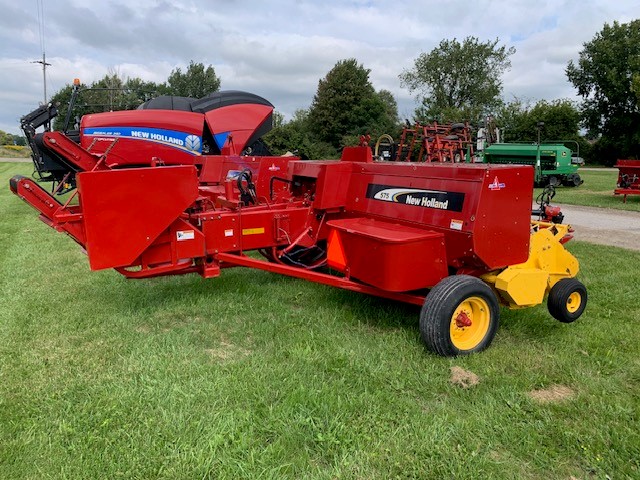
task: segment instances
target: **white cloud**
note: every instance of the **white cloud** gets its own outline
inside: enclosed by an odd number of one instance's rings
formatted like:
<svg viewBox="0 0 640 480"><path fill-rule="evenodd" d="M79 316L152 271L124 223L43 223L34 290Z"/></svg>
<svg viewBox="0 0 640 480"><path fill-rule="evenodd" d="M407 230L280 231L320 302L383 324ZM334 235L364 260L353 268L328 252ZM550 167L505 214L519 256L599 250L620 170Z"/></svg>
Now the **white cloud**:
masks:
<svg viewBox="0 0 640 480"><path fill-rule="evenodd" d="M44 3L47 60L53 65L48 70L48 89L50 94L79 76L86 84L99 79L112 69L123 75L163 82L174 67L186 67L190 60L214 65L225 89L244 89L265 97L287 116L311 103L319 81L339 59L354 58L371 70L370 78L376 89L389 89L397 98L401 117L410 116L415 104L408 92L400 87L398 76L422 52L428 52L444 38L463 38L470 35L486 40L500 38L502 44L516 47L517 52L512 58L512 69L503 76L505 97L537 99L575 98L575 93L564 73L568 61L577 57L583 43L592 39L606 22L631 20L637 17L637 1L517 0L477 0L426 1L356 0L346 1L275 0L268 2L249 0L208 1L204 0L142 0L134 2L116 0L88 3L81 0L60 0ZM0 1L0 43L3 47L0 60L0 129L18 134L18 118L37 106L42 97L42 75L38 65L29 62L42 58L35 2Z"/></svg>

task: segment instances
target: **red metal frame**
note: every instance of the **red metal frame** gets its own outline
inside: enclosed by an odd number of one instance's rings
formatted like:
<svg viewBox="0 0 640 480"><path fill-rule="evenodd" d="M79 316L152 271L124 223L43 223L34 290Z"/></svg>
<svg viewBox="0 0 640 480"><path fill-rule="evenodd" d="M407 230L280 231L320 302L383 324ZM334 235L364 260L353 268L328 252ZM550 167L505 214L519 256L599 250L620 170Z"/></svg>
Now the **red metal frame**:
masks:
<svg viewBox="0 0 640 480"><path fill-rule="evenodd" d="M459 163L465 161L466 154L473 155L473 144L469 124L440 124L435 122L425 125L417 124L412 127L404 127L396 154L396 161L439 162ZM417 157L414 159L416 144L420 145Z"/></svg>
<svg viewBox="0 0 640 480"><path fill-rule="evenodd" d="M57 131L43 136L51 149L76 171L77 202L63 205L31 179L14 176L10 188L39 211L44 222L70 235L86 249L92 270L112 268L131 279L196 272L207 278L218 276L224 267L239 266L257 268L342 288L419 305L423 303L426 291L453 272L480 274L526 261L529 253L533 168L525 166L390 162L374 163L368 146L345 148L341 160L302 161L294 157L237 156L236 146L250 138L254 130L241 128L253 118L258 125L271 112L267 107L257 109L247 106L245 119L233 120L232 110L222 124L236 132L225 137L227 155L192 155L170 145L156 145L170 138L161 134L147 143L137 138L132 127L143 124L153 133L157 127L180 128L185 135L197 135L198 126L211 119L191 112L172 112L174 123L157 124L156 111L122 112L84 117L83 128L94 128L78 145ZM116 121L125 127L108 130L103 138L99 129ZM247 251L259 251L267 261L246 256ZM116 132L126 132L131 138L117 137ZM317 271L328 264L331 270Z"/></svg>

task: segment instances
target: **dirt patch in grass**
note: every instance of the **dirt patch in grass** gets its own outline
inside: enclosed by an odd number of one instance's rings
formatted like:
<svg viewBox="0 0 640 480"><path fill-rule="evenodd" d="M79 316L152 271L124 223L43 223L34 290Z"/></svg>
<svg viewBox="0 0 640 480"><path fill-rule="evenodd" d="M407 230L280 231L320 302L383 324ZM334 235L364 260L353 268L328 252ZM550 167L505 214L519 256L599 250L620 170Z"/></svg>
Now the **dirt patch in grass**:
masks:
<svg viewBox="0 0 640 480"><path fill-rule="evenodd" d="M458 386L462 388L469 388L474 386L478 384L480 380L478 376L472 372L471 372L461 367L455 366L450 369L451 374L450 377L450 381L453 385Z"/></svg>
<svg viewBox="0 0 640 480"><path fill-rule="evenodd" d="M208 348L204 351L211 357L219 361L229 361L245 357L251 354L251 351L245 348L237 346L226 340L222 340L219 345L214 348Z"/></svg>
<svg viewBox="0 0 640 480"><path fill-rule="evenodd" d="M547 388L543 389L538 389L528 392L528 396L538 403L545 404L559 402L571 399L575 396L575 391L568 387L567 386L554 384Z"/></svg>

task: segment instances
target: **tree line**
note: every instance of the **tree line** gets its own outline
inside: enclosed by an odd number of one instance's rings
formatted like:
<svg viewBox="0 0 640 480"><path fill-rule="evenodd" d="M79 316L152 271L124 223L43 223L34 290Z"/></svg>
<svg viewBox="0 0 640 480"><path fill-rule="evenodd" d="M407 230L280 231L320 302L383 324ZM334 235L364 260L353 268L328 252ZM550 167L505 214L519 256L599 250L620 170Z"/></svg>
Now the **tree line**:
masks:
<svg viewBox="0 0 640 480"><path fill-rule="evenodd" d="M0 130L0 145L5 145L26 146L26 138L22 136L9 133Z"/></svg>
<svg viewBox="0 0 640 480"><path fill-rule="evenodd" d="M116 71L111 71L101 79L88 85L82 83L78 86L82 91L74 108L71 121L75 122L84 114L110 111L134 109L149 99L162 95L170 95L199 98L209 93L219 90L221 82L213 67L191 61L184 72L179 68L174 69L164 83L157 83L136 78L129 78L123 79ZM64 128L66 109L72 96L73 84L68 84L52 96L51 102L59 106L62 112L54 121L53 129L60 129Z"/></svg>
<svg viewBox="0 0 640 480"><path fill-rule="evenodd" d="M592 40L585 43L577 61L570 61L566 68L567 79L577 90L580 102L564 99L531 101L515 98L506 102L502 98L502 76L510 67L510 58L515 52L515 48L501 45L499 39L483 42L474 37L441 41L432 51L421 53L415 60L413 66L399 74L400 84L416 96L417 107L411 120L399 118L396 100L388 90L376 90L369 79L370 71L354 58L339 60L319 83L310 107L297 110L289 121L276 111L274 129L263 138L274 154L295 151L304 158L337 158L343 146L357 144L359 136L369 134L374 140L384 132L397 139L405 123L437 121L441 123L467 121L478 129L489 117L503 132L503 141L536 142L539 132L543 141L567 140L580 143L580 155L590 163L613 164L617 158L638 158L640 154L640 19L627 23L605 24ZM200 97L220 89L221 82L213 67L191 61L186 70L174 69L165 83L157 84L136 78L123 80L115 71L89 86L98 89L86 93L76 110L77 116L98 111L130 109L157 95ZM53 96L53 101L66 106L71 95L72 85L67 85ZM55 127L60 127L61 115Z"/></svg>

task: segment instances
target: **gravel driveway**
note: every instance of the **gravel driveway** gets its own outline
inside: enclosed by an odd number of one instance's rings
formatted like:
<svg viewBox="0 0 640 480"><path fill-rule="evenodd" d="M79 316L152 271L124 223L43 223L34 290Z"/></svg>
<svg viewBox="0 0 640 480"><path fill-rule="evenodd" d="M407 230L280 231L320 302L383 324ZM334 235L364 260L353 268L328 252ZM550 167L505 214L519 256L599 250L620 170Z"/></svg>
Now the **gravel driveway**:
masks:
<svg viewBox="0 0 640 480"><path fill-rule="evenodd" d="M640 212L634 212L602 208L570 205L560 205L565 218L563 222L573 226L575 230L574 236L575 240L581 240L598 244L615 246L640 251Z"/></svg>

